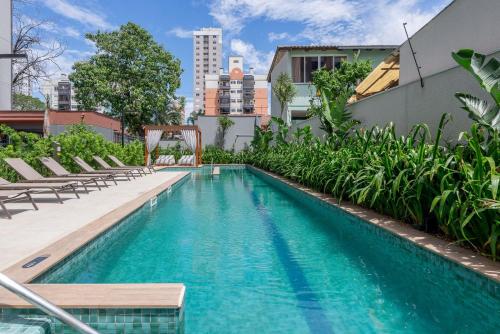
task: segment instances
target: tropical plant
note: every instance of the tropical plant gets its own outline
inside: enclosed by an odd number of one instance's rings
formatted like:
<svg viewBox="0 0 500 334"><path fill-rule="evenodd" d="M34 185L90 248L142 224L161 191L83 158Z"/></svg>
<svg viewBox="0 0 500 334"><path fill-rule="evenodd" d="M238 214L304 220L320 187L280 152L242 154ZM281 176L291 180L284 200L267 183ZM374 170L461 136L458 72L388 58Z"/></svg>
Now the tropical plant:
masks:
<svg viewBox="0 0 500 334"><path fill-rule="evenodd" d="M452 53L453 59L461 66L474 76L484 90L490 94L496 105L491 105L485 101L466 93L456 93L455 95L462 104L462 108L468 112L469 117L480 124L496 131L500 131L500 63L494 56L486 62L486 56L475 52L470 49L462 49L457 52Z"/></svg>
<svg viewBox="0 0 500 334"><path fill-rule="evenodd" d="M94 34L86 34L86 38L95 44L96 53L87 60L75 63L73 67L74 72L69 76L76 90L76 99L79 103L80 108L90 110L100 106L108 107L110 116L120 117L124 114L125 124L131 134L143 134L143 125L153 123L164 124L169 122L168 106L175 97L174 92L180 85L180 76L182 72L180 61L154 40L152 35L137 25L130 22L121 26L118 30L110 32L98 32Z"/></svg>
<svg viewBox="0 0 500 334"><path fill-rule="evenodd" d="M288 104L292 102L297 93L296 89L289 75L285 71L278 76L278 77L272 88L273 93L279 101L280 105L280 118L283 118L283 114ZM290 125L288 121L289 118L287 114L287 124Z"/></svg>
<svg viewBox="0 0 500 334"><path fill-rule="evenodd" d="M353 120L351 114L347 112L346 107L348 100L353 94L357 83L368 75L372 69L371 64L369 60L361 61L357 59L359 54L355 54L352 62L343 61L338 69L330 70L323 68L314 72L312 82L315 88L316 94L310 98L310 106L308 114L311 117L317 116L320 121L322 129L330 136L334 134L343 139L346 135L358 122Z"/></svg>
<svg viewBox="0 0 500 334"><path fill-rule="evenodd" d="M234 121L230 118L227 116L221 116L219 117L218 118L218 127L216 137L216 142L217 146L223 149L224 147L225 141L225 137L228 129L234 125Z"/></svg>

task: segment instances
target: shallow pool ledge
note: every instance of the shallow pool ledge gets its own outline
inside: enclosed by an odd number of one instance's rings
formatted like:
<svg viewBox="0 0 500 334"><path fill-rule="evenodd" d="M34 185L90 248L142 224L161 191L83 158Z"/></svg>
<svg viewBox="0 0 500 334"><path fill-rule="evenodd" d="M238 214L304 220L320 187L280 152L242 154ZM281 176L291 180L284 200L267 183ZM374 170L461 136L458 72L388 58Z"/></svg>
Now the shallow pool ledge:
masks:
<svg viewBox="0 0 500 334"><path fill-rule="evenodd" d="M61 307L98 331L113 330L120 330L137 329L147 332L176 333L183 327L184 315L183 311L185 288L184 284L167 283L163 284L30 284L26 286L53 303ZM51 317L46 315L12 293L2 289L0 293L0 318L7 316L18 316L24 318L46 318L50 324L54 333L62 333L67 328L58 321Z"/></svg>

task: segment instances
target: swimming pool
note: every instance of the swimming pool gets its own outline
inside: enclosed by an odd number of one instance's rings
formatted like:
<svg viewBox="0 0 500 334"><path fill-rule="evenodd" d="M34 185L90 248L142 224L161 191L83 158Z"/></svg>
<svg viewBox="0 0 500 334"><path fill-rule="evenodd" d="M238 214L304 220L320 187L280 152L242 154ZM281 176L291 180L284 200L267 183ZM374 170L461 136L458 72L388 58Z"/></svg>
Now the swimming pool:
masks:
<svg viewBox="0 0 500 334"><path fill-rule="evenodd" d="M186 284L185 333L422 333L455 332L460 333L493 332L498 328L500 312L499 288L497 284L426 251L379 228L371 225L257 172L242 168L223 168L222 175L212 178L206 168L195 172L172 191L164 193L153 208L145 206L117 228L115 234L85 254L85 261L69 261L37 280L48 283L100 283L181 282Z"/></svg>

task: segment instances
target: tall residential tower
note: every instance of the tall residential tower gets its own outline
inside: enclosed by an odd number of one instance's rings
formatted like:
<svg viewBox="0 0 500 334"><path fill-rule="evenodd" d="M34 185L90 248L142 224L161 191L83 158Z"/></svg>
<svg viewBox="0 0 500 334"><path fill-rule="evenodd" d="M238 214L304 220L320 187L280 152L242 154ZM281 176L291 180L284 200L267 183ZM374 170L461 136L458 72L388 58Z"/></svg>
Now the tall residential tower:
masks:
<svg viewBox="0 0 500 334"><path fill-rule="evenodd" d="M205 88L205 74L217 74L222 64L222 29L218 28L203 28L200 30L193 32L193 110L196 112L205 110L204 102L205 100L204 94Z"/></svg>

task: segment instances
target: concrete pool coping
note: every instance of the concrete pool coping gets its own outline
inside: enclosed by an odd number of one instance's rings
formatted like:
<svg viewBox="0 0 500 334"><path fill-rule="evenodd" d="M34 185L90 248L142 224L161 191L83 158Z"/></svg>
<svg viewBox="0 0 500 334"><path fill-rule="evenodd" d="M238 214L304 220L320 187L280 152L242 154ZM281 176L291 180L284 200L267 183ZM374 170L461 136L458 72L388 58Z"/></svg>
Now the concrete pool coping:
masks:
<svg viewBox="0 0 500 334"><path fill-rule="evenodd" d="M12 279L39 293L43 297L62 307L79 307L84 308L97 306L101 308L134 308L138 307L153 308L181 308L184 301L185 286L181 283L151 284L29 284L36 278L81 248L115 225L148 202L152 198L166 190L189 175L189 172L179 172L178 174L150 190L143 193L134 199L114 209L103 216L91 222L44 248L39 250L2 271L6 275ZM29 308L33 307L18 297L4 289L0 289L0 308ZM38 264L29 268L22 268L25 264L39 257L43 257L50 255ZM148 292L140 298L141 290Z"/></svg>
<svg viewBox="0 0 500 334"><path fill-rule="evenodd" d="M323 202L327 203L369 223L379 227L420 247L430 252L464 267L493 281L500 283L500 263L492 260L469 249L464 248L441 239L428 233L418 230L406 223L381 214L369 209L345 201L340 203L333 196L316 191L301 184L290 180L274 173L266 171L247 164L247 168L257 171L282 182L289 186L305 193Z"/></svg>

